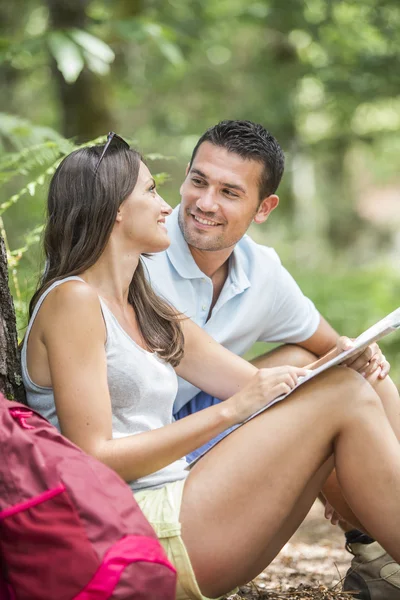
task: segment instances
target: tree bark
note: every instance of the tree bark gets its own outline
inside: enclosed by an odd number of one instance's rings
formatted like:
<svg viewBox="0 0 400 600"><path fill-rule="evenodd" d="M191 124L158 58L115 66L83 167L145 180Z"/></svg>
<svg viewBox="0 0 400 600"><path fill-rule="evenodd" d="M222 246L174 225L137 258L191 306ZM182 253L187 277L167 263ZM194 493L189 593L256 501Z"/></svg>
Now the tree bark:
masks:
<svg viewBox="0 0 400 600"><path fill-rule="evenodd" d="M6 398L25 403L25 391L22 383L17 338L15 312L13 303L8 284L8 277L6 251L3 238L0 235L0 391Z"/></svg>

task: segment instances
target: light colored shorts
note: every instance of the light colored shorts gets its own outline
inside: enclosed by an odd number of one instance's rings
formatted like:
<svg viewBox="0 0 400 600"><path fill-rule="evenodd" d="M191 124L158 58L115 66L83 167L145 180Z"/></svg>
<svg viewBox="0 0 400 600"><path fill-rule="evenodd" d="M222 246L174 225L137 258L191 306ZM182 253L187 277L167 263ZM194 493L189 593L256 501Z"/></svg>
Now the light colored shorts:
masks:
<svg viewBox="0 0 400 600"><path fill-rule="evenodd" d="M152 490L146 490L135 492L134 496L143 513L154 529L170 561L176 568L178 577L177 582L176 600L210 600L202 594L197 582L186 548L181 537L181 524L179 520L180 510L185 479L166 484L163 488Z"/></svg>

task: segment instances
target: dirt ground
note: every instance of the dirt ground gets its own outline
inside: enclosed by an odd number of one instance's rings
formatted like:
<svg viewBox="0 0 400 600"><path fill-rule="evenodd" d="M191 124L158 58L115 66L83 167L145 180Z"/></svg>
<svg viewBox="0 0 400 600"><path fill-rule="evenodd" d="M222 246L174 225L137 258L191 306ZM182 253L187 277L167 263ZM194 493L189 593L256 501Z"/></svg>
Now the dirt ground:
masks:
<svg viewBox="0 0 400 600"><path fill-rule="evenodd" d="M241 589L239 594L229 596L229 600L259 600L263 599L276 600L280 599L291 600L311 599L316 600L349 600L352 596L347 593L341 593L341 581L350 565L351 556L344 548L344 536L340 529L331 525L323 516L323 510L320 503L316 502L302 525L296 533L284 547L279 555L260 576L256 578L252 584Z"/></svg>

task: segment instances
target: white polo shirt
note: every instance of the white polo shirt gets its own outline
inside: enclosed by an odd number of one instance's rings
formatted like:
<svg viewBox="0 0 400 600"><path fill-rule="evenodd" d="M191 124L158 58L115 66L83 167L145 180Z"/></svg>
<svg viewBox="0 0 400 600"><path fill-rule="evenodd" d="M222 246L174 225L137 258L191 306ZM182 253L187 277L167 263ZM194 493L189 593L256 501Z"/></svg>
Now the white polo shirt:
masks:
<svg viewBox="0 0 400 600"><path fill-rule="evenodd" d="M319 324L320 316L311 300L304 296L296 282L282 265L278 256L272 248L256 244L247 234L238 242L229 260L229 274L208 321L206 321L212 301L213 293L212 281L199 268L195 262L178 224L179 205L167 219L167 226L171 244L167 250L144 259L153 286L159 294L200 326L217 341L237 355L243 355L256 341L291 343L301 342L312 336ZM201 390L180 378L178 392L174 407L176 412Z"/></svg>

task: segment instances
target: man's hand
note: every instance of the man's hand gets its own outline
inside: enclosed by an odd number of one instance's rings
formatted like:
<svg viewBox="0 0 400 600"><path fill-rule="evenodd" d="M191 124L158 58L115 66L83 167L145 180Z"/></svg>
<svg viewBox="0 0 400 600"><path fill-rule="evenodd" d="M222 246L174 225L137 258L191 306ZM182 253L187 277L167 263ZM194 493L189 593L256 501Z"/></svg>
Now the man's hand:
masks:
<svg viewBox="0 0 400 600"><path fill-rule="evenodd" d="M390 365L381 351L377 343L372 343L370 346L353 356L343 363L345 365L355 370L368 379L372 376L374 380L378 379L382 380L386 377L390 370ZM352 348L353 347L353 343L351 339L343 336L337 340L337 350L339 353Z"/></svg>
<svg viewBox="0 0 400 600"><path fill-rule="evenodd" d="M346 522L333 507L326 499L325 502L325 506L324 515L327 520L330 520L332 525L345 524L346 524Z"/></svg>

